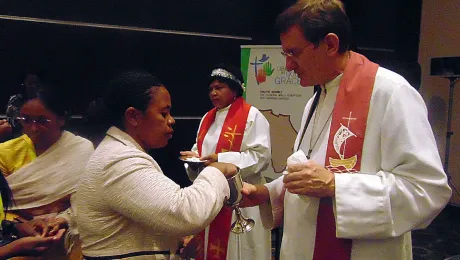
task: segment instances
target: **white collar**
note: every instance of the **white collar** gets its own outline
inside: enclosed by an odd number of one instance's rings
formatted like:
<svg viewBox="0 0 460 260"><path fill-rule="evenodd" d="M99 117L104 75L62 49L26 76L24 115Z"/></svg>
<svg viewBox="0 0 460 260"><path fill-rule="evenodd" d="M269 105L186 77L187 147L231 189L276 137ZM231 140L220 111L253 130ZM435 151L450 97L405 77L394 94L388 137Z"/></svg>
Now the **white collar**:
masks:
<svg viewBox="0 0 460 260"><path fill-rule="evenodd" d="M343 73L340 74L332 80L328 82L324 85L321 85L322 90L326 93L330 92L332 89L338 87L341 79L343 75Z"/></svg>
<svg viewBox="0 0 460 260"><path fill-rule="evenodd" d="M109 136L117 140L127 146L134 147L138 148L140 150L145 152L145 151L130 135L118 128L114 126L113 126L109 128L109 130L105 133Z"/></svg>
<svg viewBox="0 0 460 260"><path fill-rule="evenodd" d="M233 101L231 104L223 108L219 109L217 109L218 114L220 112L228 111L233 103Z"/></svg>

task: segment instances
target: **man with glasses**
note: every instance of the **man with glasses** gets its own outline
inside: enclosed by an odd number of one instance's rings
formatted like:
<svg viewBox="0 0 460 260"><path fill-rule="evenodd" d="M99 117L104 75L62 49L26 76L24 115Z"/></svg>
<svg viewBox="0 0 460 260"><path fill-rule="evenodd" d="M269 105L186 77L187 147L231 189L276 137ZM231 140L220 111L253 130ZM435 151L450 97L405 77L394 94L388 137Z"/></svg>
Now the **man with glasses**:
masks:
<svg viewBox="0 0 460 260"><path fill-rule="evenodd" d="M246 206L261 205L264 227L271 228L283 224L283 239L281 249L281 259L355 260L368 259L412 259L410 230L426 227L445 206L452 195L439 156L433 134L427 118L427 109L420 95L403 77L379 66L360 54L350 51L350 24L342 3L338 0L304 0L296 3L278 16L276 26L279 31L287 70L296 72L303 87L315 86L315 95L306 105L299 134L294 145L295 153L288 158L288 166L284 175L268 184L256 186L246 183L243 191Z"/></svg>

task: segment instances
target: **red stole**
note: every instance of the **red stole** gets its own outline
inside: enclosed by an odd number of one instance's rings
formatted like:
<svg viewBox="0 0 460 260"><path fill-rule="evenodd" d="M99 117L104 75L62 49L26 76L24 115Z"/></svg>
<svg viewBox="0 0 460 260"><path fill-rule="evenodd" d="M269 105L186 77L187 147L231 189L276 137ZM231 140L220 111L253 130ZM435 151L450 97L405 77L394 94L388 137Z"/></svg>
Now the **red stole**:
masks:
<svg viewBox="0 0 460 260"><path fill-rule="evenodd" d="M370 61L365 57L357 53L351 52L351 56L348 62L340 82L335 104L333 112L325 163L327 169L334 173L355 173L360 171L362 152L370 103L378 65ZM352 239L340 239L336 237L336 225L333 210L332 198L321 198L318 212L314 254L313 260L326 260L330 259L339 260L347 260L351 258Z"/></svg>
<svg viewBox="0 0 460 260"><path fill-rule="evenodd" d="M245 102L243 98L239 96L232 104L225 119L216 148L215 153L234 151L240 151L246 125L247 119L251 106ZM226 257L231 226L232 208L224 206L216 217L211 223L209 227L209 233L207 249L207 259L212 260L225 259ZM202 156L202 145L207 132L214 121L216 116L217 109L215 107L207 113L198 132L197 145L200 156ZM196 260L204 260L204 245L205 231L201 231L197 236L197 249Z"/></svg>

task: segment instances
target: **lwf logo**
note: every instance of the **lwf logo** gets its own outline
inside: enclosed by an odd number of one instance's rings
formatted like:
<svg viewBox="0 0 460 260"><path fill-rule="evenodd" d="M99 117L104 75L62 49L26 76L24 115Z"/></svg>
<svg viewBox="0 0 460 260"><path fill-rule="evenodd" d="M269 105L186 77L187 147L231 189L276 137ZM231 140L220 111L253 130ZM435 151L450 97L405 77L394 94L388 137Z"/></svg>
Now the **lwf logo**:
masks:
<svg viewBox="0 0 460 260"><path fill-rule="evenodd" d="M272 65L269 61L268 63L269 57L265 54L264 53L260 59L256 56L254 62L249 63L254 66L254 69L256 81L258 85L266 81L267 76L271 76L273 74L274 70L273 68L272 70Z"/></svg>

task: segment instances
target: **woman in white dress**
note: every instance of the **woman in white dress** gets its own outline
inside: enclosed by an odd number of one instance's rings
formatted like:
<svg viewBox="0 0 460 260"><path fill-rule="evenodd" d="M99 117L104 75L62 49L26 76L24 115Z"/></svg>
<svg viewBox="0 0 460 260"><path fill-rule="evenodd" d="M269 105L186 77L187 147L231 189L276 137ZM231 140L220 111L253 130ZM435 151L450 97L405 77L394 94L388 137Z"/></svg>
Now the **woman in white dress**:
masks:
<svg viewBox="0 0 460 260"><path fill-rule="evenodd" d="M209 78L209 97L214 107L201 120L196 142L190 151L181 152L182 156L199 157L207 163L218 162L232 163L240 168L243 181L254 184L264 184L265 180L261 173L269 164L271 157L270 134L269 123L258 109L246 103L242 97L244 90L244 82L240 69L227 64L221 64L213 69ZM197 247L205 250L197 250L197 259L239 259L241 253L241 259L271 259L271 246L270 231L264 229L261 223L258 207L242 209L242 214L246 217L254 219L256 223L254 229L250 232L239 235L230 232L230 226L235 219L235 214L225 217L226 213L222 212L205 231L198 236L206 246ZM187 171L191 180L197 176L197 171L186 165ZM212 251L219 247L219 254ZM213 227L214 223L216 227L214 231Z"/></svg>
<svg viewBox="0 0 460 260"><path fill-rule="evenodd" d="M173 133L174 120L170 113L171 99L168 91L157 78L147 73L134 71L124 73L112 81L103 100L113 126L107 131L106 136L92 155L86 167L86 171L77 190L76 203L78 222L83 251L86 259L174 259L181 237L195 233L205 228L218 213L223 205L225 198L229 196L229 188L226 178L234 175L238 169L232 164L214 163L204 169L202 173L191 186L183 189L163 174L162 170L154 159L147 152L152 149L160 148L166 146Z"/></svg>

